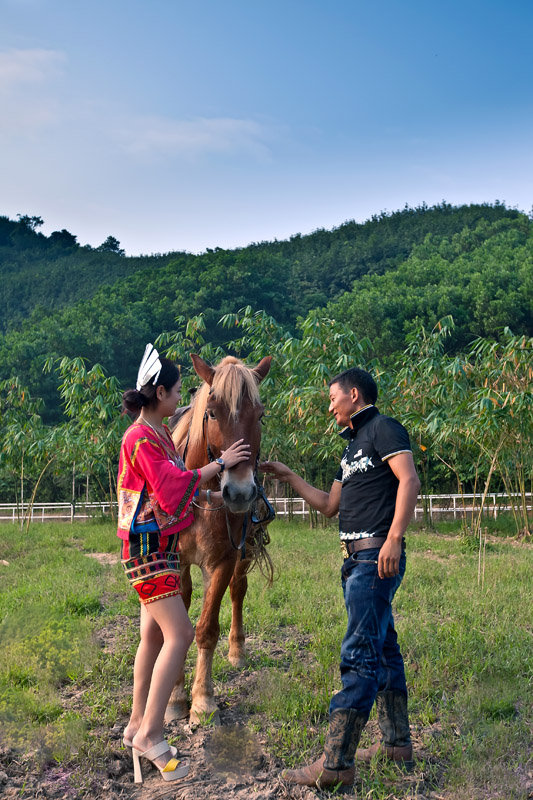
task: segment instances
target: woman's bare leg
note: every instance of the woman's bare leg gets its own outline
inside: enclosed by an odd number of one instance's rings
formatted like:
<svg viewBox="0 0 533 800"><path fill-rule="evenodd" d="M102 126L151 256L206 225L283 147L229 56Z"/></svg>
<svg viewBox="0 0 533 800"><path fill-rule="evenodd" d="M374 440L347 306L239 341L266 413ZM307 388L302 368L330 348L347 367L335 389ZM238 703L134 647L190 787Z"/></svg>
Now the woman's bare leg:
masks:
<svg viewBox="0 0 533 800"><path fill-rule="evenodd" d="M163 739L164 714L171 692L179 674L189 648L194 638L194 631L180 594L146 604L145 608L151 619L159 628L162 634L163 642L152 668L143 717L134 739L134 746L141 752L146 751ZM164 766L168 760L169 754L165 754L155 761L160 766Z"/></svg>
<svg viewBox="0 0 533 800"><path fill-rule="evenodd" d="M140 640L135 659L133 675L133 699L130 720L124 731L124 738L131 742L140 727L144 714L154 665L163 644L163 635L159 626L147 611L145 604L141 604L140 619Z"/></svg>

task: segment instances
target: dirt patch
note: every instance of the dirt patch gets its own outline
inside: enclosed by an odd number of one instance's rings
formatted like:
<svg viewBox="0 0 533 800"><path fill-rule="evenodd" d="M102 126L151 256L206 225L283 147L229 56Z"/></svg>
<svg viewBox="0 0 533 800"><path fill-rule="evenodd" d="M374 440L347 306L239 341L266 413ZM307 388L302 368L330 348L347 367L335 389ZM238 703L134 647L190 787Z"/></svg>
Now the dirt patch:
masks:
<svg viewBox="0 0 533 800"><path fill-rule="evenodd" d="M118 555L111 553L83 553L88 557L92 558L96 560L103 565L114 565L119 562L120 559Z"/></svg>

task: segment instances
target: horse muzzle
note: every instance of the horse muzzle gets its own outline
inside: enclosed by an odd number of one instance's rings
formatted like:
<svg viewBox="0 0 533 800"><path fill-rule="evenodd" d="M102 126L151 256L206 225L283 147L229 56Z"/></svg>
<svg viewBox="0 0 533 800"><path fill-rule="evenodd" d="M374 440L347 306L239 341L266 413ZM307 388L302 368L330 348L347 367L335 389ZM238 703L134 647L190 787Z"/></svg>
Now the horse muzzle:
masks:
<svg viewBox="0 0 533 800"><path fill-rule="evenodd" d="M225 505L230 512L235 513L246 513L250 508L257 496L257 487L253 479L239 480L228 473L223 479L221 488L222 490L222 495Z"/></svg>

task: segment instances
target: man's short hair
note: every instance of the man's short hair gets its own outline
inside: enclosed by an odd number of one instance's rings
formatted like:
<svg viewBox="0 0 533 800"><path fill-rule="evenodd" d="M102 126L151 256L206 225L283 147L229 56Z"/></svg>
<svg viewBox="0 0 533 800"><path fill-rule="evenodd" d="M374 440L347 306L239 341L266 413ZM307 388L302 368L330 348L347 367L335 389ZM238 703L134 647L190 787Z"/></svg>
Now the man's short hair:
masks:
<svg viewBox="0 0 533 800"><path fill-rule="evenodd" d="M339 384L345 393L349 392L351 388L357 388L361 394L365 403L375 404L377 399L378 391L377 386L371 374L366 371L359 368L354 367L348 369L334 377L329 382L330 387L334 384Z"/></svg>

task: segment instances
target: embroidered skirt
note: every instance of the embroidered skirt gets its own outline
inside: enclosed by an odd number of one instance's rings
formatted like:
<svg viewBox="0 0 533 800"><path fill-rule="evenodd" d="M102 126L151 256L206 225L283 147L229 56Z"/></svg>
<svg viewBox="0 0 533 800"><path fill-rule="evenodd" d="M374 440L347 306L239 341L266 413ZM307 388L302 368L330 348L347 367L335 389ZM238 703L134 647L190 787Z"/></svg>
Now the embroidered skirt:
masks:
<svg viewBox="0 0 533 800"><path fill-rule="evenodd" d="M121 561L129 581L138 593L141 602L148 603L167 597L181 593L180 579L179 534L175 533L171 536L162 536L157 532L136 534L130 533L129 540L124 540L122 546Z"/></svg>

